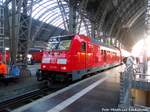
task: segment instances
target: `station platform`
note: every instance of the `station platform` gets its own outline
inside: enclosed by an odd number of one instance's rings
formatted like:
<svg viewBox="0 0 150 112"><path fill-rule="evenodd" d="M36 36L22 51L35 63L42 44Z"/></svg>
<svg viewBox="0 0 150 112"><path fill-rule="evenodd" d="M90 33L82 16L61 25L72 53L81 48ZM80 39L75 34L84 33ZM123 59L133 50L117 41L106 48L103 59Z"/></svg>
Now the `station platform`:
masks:
<svg viewBox="0 0 150 112"><path fill-rule="evenodd" d="M114 108L118 108L117 107L119 103L119 95L120 83L119 85L120 79L119 74L124 68L123 66L119 66L112 69L108 70L104 72L98 73L98 74L85 79L69 86L54 93L49 95L42 98L17 109L13 110L13 112L100 112L106 109Z"/></svg>
<svg viewBox="0 0 150 112"><path fill-rule="evenodd" d="M37 89L40 88L43 83L37 81L36 78L35 74L39 67L39 65L37 64L33 65L29 65L28 68L31 72L31 75L27 74L22 75L17 79L12 79L10 76L9 78L2 81L1 79L0 82L0 102L2 102L9 99L14 98L16 96L22 95L22 94L35 90L33 89Z"/></svg>

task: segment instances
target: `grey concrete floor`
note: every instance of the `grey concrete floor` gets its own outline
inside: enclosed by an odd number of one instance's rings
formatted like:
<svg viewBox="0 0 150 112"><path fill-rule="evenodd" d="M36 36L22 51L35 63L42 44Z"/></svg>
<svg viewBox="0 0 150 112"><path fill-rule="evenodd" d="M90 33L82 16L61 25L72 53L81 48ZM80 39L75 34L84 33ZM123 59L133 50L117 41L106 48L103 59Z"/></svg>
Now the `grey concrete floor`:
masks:
<svg viewBox="0 0 150 112"><path fill-rule="evenodd" d="M102 108L115 108L118 106L119 100L119 78L119 72L123 71L124 67L120 66L101 73L100 72L98 76L92 78L91 76L90 79L91 80L86 80L81 83L80 82L75 86L74 86L67 90L63 92L59 92L61 93L56 95L50 94L52 95L47 96L47 98L43 98L39 99L39 100L27 105L27 106L20 108L18 109L22 112L46 112L50 110L50 112L54 108L58 106L63 102L75 95L87 87L100 80L107 76L109 76L107 79L92 90L87 93L79 99L69 105L64 109L63 108L62 112L101 112L102 110ZM54 97L51 97L52 96Z"/></svg>

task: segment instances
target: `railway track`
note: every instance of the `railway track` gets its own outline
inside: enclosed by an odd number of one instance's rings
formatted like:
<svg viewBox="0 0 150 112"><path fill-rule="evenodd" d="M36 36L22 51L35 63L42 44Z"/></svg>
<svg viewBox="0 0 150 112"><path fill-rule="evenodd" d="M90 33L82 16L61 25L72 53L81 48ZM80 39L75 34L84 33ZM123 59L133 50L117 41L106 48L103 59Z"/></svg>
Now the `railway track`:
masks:
<svg viewBox="0 0 150 112"><path fill-rule="evenodd" d="M24 105L32 102L47 95L52 93L60 89L62 89L62 88L67 86L68 85L64 85L62 86L58 86L51 88L46 87L39 89L34 90L23 94L22 95L16 96L15 97L2 102L0 102L0 112L10 112L15 109Z"/></svg>

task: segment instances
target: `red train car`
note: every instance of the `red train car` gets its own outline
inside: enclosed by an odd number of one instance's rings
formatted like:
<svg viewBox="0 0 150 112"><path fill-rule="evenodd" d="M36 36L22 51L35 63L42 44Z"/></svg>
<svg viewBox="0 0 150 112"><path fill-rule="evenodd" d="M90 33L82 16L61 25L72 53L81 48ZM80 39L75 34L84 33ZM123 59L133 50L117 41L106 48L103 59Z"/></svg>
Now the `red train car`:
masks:
<svg viewBox="0 0 150 112"><path fill-rule="evenodd" d="M8 64L10 58L10 54L9 51L5 51L5 59ZM0 61L2 61L2 52L0 52Z"/></svg>
<svg viewBox="0 0 150 112"><path fill-rule="evenodd" d="M32 48L29 50L29 53L27 57L28 57L28 61L30 64L37 63L41 63L42 57L43 57L43 53L42 49Z"/></svg>
<svg viewBox="0 0 150 112"><path fill-rule="evenodd" d="M31 48L29 51L29 53L27 57L29 62L30 61L31 61L32 60L34 62L42 63L41 62L43 54L43 51L40 49L35 48ZM10 61L10 52L6 50L5 53L5 59L7 63ZM2 61L2 52L0 52L0 61ZM32 62L30 62L30 63L31 63Z"/></svg>
<svg viewBox="0 0 150 112"><path fill-rule="evenodd" d="M86 36L82 35L72 35L72 36L52 37L49 39L47 50L43 52L43 57L41 65L41 69L37 72L37 79L40 80L49 80L68 79L75 80L79 79L85 75L94 72L99 71L103 69L117 65L121 63L121 57L119 49L113 47L109 47L100 43L97 41Z"/></svg>

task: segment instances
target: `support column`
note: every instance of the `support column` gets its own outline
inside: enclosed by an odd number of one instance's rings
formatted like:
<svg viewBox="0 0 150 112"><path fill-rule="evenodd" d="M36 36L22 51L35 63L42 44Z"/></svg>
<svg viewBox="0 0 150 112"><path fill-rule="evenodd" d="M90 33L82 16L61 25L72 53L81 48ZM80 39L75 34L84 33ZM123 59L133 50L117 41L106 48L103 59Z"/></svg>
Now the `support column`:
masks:
<svg viewBox="0 0 150 112"><path fill-rule="evenodd" d="M33 0L23 0L23 2L19 4L22 5L17 7L21 7L23 8L23 12L21 13L20 11L20 25L19 29L18 44L18 54L22 55L22 60L25 65L27 64L27 56L29 48L32 42L31 41L31 31L32 17L31 18L32 12Z"/></svg>
<svg viewBox="0 0 150 112"><path fill-rule="evenodd" d="M12 0L12 13L11 24L11 28L10 43L10 51L11 59L11 63L14 63L15 65L16 61L17 47L17 41L15 40L17 40L16 36L17 38L16 31L16 0Z"/></svg>
<svg viewBox="0 0 150 112"><path fill-rule="evenodd" d="M67 29L68 31L68 20L67 15L65 9L61 0L57 0L58 5L60 10L63 21L63 23L66 31Z"/></svg>
<svg viewBox="0 0 150 112"><path fill-rule="evenodd" d="M6 62L5 61L5 40L4 27L4 20L5 22L4 13L4 7L3 0L0 0L0 51L2 54L2 61Z"/></svg>
<svg viewBox="0 0 150 112"><path fill-rule="evenodd" d="M93 23L91 23L91 38L95 38L95 24Z"/></svg>
<svg viewBox="0 0 150 112"><path fill-rule="evenodd" d="M147 52L147 49L146 51L147 46L145 44L147 43L145 41L147 40L144 40L144 44L145 42L144 46L146 46L144 48L143 61L143 75L145 75L147 71L148 67ZM142 76L143 78L145 77L143 76Z"/></svg>
<svg viewBox="0 0 150 112"><path fill-rule="evenodd" d="M73 34L77 33L76 32L76 25L77 27L76 22L76 11L77 1L75 0L69 0L69 32Z"/></svg>
<svg viewBox="0 0 150 112"><path fill-rule="evenodd" d="M115 39L114 41L114 45L117 47L118 40Z"/></svg>
<svg viewBox="0 0 150 112"><path fill-rule="evenodd" d="M146 9L145 18L145 31L146 35L145 39L148 38L150 38L149 36L150 34L150 12L149 14L150 10L150 0L145 0ZM143 73L145 74L147 71L148 64L147 59L147 54L146 53L147 51L145 50L148 50L144 48L147 48L147 46L145 44L146 44L146 40L144 40L144 44L145 43L144 45L146 46L144 47L143 61L144 62L143 65L144 65L143 68Z"/></svg>

